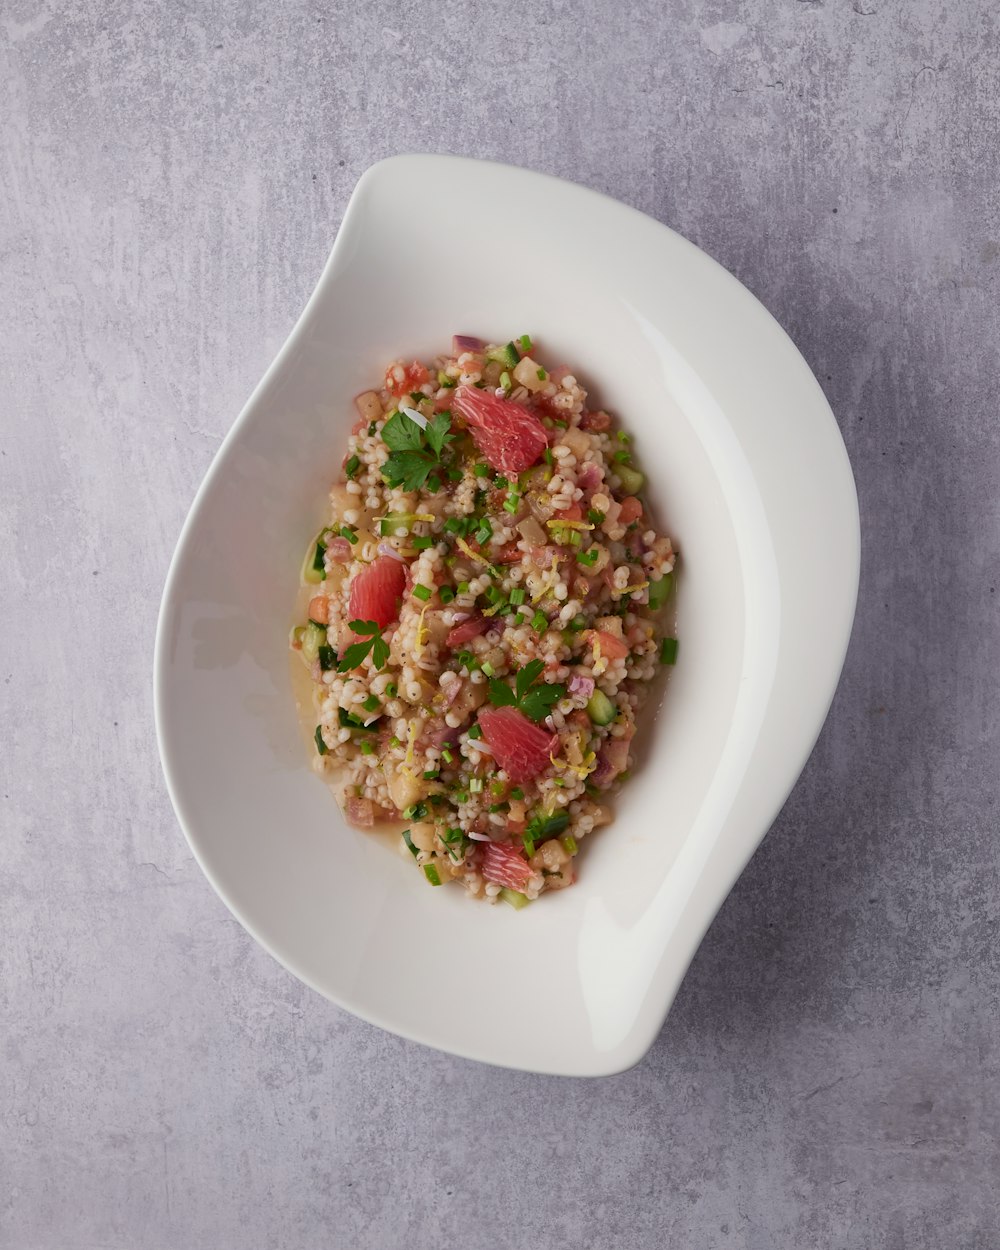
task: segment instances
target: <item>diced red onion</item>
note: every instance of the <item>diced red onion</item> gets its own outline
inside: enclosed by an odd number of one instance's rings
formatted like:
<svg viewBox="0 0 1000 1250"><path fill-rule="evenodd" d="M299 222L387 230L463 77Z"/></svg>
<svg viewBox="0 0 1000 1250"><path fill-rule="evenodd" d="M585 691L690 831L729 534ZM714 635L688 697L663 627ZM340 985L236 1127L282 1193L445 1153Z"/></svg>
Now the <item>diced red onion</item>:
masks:
<svg viewBox="0 0 1000 1250"><path fill-rule="evenodd" d="M579 675L574 675L570 680L568 684L568 689L570 693L580 695L589 699L594 692L595 684L593 679Z"/></svg>
<svg viewBox="0 0 1000 1250"><path fill-rule="evenodd" d="M457 625L469 619L472 615L472 613L464 611L456 611L451 614L452 623Z"/></svg>
<svg viewBox="0 0 1000 1250"><path fill-rule="evenodd" d="M345 538L337 536L330 539L327 543L326 548L325 561L327 565L334 563L341 563L351 558L352 552L351 543Z"/></svg>
<svg viewBox="0 0 1000 1250"><path fill-rule="evenodd" d="M377 549L379 554L388 556L395 559L403 564L407 563L404 557L388 542L379 542Z"/></svg>
<svg viewBox="0 0 1000 1250"><path fill-rule="evenodd" d="M467 351L479 351L485 346L484 341L474 336L458 335L453 335L453 354L457 356Z"/></svg>
<svg viewBox="0 0 1000 1250"><path fill-rule="evenodd" d="M474 831L470 831L467 836L473 841L482 842L490 842L492 841L491 837L487 834Z"/></svg>

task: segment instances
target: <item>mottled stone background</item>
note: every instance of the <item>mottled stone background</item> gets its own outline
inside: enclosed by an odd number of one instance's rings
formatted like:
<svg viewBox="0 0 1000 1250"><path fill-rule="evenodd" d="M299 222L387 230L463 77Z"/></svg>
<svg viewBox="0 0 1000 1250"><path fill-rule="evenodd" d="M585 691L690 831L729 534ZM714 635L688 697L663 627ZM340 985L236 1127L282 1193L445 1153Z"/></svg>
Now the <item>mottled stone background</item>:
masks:
<svg viewBox="0 0 1000 1250"><path fill-rule="evenodd" d="M998 21L991 0L665 0L366 2L0 0L0 542L2 972L0 1245L18 1250L562 1250L573 1247L997 1249L1000 1101L998 754L1000 520L997 351L1000 258ZM792 798L713 925L652 1054L628 1075L589 1083L514 1074L431 1053L358 1022L298 985L241 931L193 864L164 792L151 720L150 655L161 585L182 518L221 438L298 314L321 268L355 179L375 158L409 149L489 156L566 176L619 197L680 230L737 274L785 324L827 390L857 472L865 539L861 599L851 654L828 725Z"/></svg>

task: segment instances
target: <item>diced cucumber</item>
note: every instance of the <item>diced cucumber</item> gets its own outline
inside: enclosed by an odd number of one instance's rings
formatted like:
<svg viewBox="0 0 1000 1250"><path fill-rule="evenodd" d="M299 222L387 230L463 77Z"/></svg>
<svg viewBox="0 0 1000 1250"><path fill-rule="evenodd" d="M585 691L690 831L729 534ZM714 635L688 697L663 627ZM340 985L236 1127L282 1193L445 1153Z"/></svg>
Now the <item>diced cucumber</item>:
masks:
<svg viewBox="0 0 1000 1250"><path fill-rule="evenodd" d="M609 724L614 720L616 713L615 706L604 692L596 687L587 704L587 711L592 723L603 726Z"/></svg>
<svg viewBox="0 0 1000 1250"><path fill-rule="evenodd" d="M326 643L326 628L311 621L305 626L301 641L303 658L310 664L317 659L320 646Z"/></svg>
<svg viewBox="0 0 1000 1250"><path fill-rule="evenodd" d="M338 662L338 656L334 648L325 642L318 647L318 656L320 663L321 671L325 672L330 671L335 668Z"/></svg>
<svg viewBox="0 0 1000 1250"><path fill-rule="evenodd" d="M650 582L648 593L648 603L650 608L655 611L663 607L671 595L673 586L673 573L667 573L659 580Z"/></svg>
<svg viewBox="0 0 1000 1250"><path fill-rule="evenodd" d="M318 584L326 578L325 563L326 544L335 531L325 527L316 537L310 545L304 558L301 575L303 581L310 584Z"/></svg>
<svg viewBox="0 0 1000 1250"><path fill-rule="evenodd" d="M487 360L498 362L508 368L512 368L517 365L520 360L520 356L514 342L509 342L504 346L491 349L486 355Z"/></svg>
<svg viewBox="0 0 1000 1250"><path fill-rule="evenodd" d="M381 519L379 526L380 535L384 537L391 537L396 535L400 529L406 528L409 532L416 520L415 515L402 513L397 514L391 513Z"/></svg>
<svg viewBox="0 0 1000 1250"><path fill-rule="evenodd" d="M525 894L506 887L501 889L498 896L517 910L522 909L530 903L530 901Z"/></svg>
<svg viewBox="0 0 1000 1250"><path fill-rule="evenodd" d="M296 626L292 628L290 635L290 645L295 649L300 649L305 633L305 626Z"/></svg>
<svg viewBox="0 0 1000 1250"><path fill-rule="evenodd" d="M630 495L636 495L643 487L645 480L644 475L638 470L628 465L620 464L615 466L615 470L621 482L622 488Z"/></svg>
<svg viewBox="0 0 1000 1250"><path fill-rule="evenodd" d="M328 754L328 748L322 734L322 726L317 724L314 735L314 740L318 754L323 755Z"/></svg>

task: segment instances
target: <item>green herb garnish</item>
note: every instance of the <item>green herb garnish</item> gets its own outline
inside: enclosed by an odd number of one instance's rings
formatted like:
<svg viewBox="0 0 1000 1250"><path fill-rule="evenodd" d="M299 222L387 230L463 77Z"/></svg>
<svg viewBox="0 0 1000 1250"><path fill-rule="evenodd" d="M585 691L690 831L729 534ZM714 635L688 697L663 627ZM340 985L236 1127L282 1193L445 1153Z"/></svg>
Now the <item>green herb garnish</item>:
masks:
<svg viewBox="0 0 1000 1250"><path fill-rule="evenodd" d="M383 638L376 621L354 620L348 623L351 630L367 640L348 645L338 666L338 672L345 672L359 667L370 652L375 670L383 669L389 657L389 647Z"/></svg>
<svg viewBox="0 0 1000 1250"><path fill-rule="evenodd" d="M541 721L550 712L552 705L565 695L566 689L562 684L541 682L536 684L544 669L544 661L537 659L528 663L518 672L513 690L504 680L494 679L489 682L489 700L495 706L514 706L533 721Z"/></svg>
<svg viewBox="0 0 1000 1250"><path fill-rule="evenodd" d="M429 419L425 430L404 414L396 413L385 424L382 431L382 439L391 450L382 469L382 475L392 488L401 486L406 491L420 490L435 470L441 466L442 451L455 437L450 433L451 417L449 412L443 410ZM436 486L431 489L440 489L440 480L436 479Z"/></svg>

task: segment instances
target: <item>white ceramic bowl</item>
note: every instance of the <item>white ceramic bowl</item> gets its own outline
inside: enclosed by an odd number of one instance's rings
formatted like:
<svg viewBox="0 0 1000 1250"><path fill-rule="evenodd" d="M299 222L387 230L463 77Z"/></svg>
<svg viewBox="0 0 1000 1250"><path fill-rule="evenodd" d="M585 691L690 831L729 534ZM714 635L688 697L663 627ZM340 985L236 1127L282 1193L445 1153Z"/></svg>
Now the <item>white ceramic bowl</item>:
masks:
<svg viewBox="0 0 1000 1250"><path fill-rule="evenodd" d="M193 505L170 569L160 616L155 663L156 718L163 764L174 807L202 869L238 920L291 972L337 1004L387 1029L449 1052L511 1067L568 1075L610 1074L634 1064L652 1044L708 923L781 806L815 742L839 677L852 623L859 567L859 523L853 479L836 423L810 370L776 322L736 280L682 237L628 207L566 182L512 168L444 156L403 156L373 166L356 187L330 258L300 321L229 433ZM577 885L518 911L471 902L459 888L434 889L384 842L344 825L328 789L311 773L297 725L286 647L302 552L321 521L326 487L339 470L357 392L369 386L394 355L430 357L449 343L453 331L498 338L529 331L549 361L570 363L634 435L656 514L683 552L678 607L679 661L659 713L646 714L638 764L617 805L617 820L585 844Z"/></svg>

